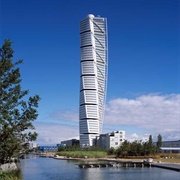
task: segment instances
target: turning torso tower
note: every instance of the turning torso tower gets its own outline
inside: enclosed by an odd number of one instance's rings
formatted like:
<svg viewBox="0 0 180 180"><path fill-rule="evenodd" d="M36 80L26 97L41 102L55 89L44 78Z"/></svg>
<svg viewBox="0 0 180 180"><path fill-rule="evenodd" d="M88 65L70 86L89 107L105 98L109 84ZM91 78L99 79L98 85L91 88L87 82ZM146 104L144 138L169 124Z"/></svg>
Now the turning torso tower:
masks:
<svg viewBox="0 0 180 180"><path fill-rule="evenodd" d="M95 17L91 14L84 19L80 22L80 36L81 42L80 46L81 50L81 62L80 85L80 96L79 119L80 143L80 147L87 147L92 146L95 138L100 134L102 130L102 126L104 115L105 104L107 81L107 63L108 59L107 54L108 51L107 46L107 22L106 18L100 17Z"/></svg>

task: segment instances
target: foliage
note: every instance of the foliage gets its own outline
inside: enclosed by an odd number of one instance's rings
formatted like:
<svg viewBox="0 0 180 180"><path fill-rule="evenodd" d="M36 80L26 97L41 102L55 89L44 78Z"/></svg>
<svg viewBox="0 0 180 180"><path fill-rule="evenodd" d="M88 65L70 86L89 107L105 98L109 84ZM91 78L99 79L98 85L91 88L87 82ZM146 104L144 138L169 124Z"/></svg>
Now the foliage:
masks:
<svg viewBox="0 0 180 180"><path fill-rule="evenodd" d="M69 158L69 157L74 158L84 158L86 156L88 158L101 158L106 157L107 153L106 155L106 152L102 151L84 151L80 150L82 151L62 151L57 153L57 155L61 156L65 156Z"/></svg>
<svg viewBox="0 0 180 180"><path fill-rule="evenodd" d="M122 156L123 157L128 156L130 149L130 141L129 143L126 139L122 144L116 151L116 156L118 157Z"/></svg>
<svg viewBox="0 0 180 180"><path fill-rule="evenodd" d="M114 155L115 153L115 149L112 147L108 149L107 152L108 155Z"/></svg>
<svg viewBox="0 0 180 180"><path fill-rule="evenodd" d="M87 148L83 148L80 150L87 151L97 151L95 152L100 151L107 151L105 149L98 146L92 146Z"/></svg>
<svg viewBox="0 0 180 180"><path fill-rule="evenodd" d="M80 145L76 145L72 146L60 146L58 147L58 151L76 151L81 150L79 146Z"/></svg>
<svg viewBox="0 0 180 180"><path fill-rule="evenodd" d="M143 146L143 145L141 141L135 141L131 143L130 146L129 153L134 156L142 156L143 154L143 149L144 151Z"/></svg>
<svg viewBox="0 0 180 180"><path fill-rule="evenodd" d="M153 152L153 144L152 135L150 135L149 138L147 145L147 150L149 154L152 154Z"/></svg>
<svg viewBox="0 0 180 180"><path fill-rule="evenodd" d="M65 149L67 148L63 146L59 146L58 148L58 152L63 151L67 150Z"/></svg>
<svg viewBox="0 0 180 180"><path fill-rule="evenodd" d="M148 142L144 142L140 141L128 142L126 139L122 144L116 151L116 156L119 157L137 156L142 156L155 155L156 153L156 149L152 142L152 136L150 136Z"/></svg>
<svg viewBox="0 0 180 180"><path fill-rule="evenodd" d="M4 163L9 161L19 153L27 144L27 142L35 140L37 136L37 132L34 132L34 127L32 123L38 116L37 110L40 97L37 95L28 98L27 96L29 92L28 90L21 90L21 79L20 68L16 66L22 63L22 59L14 63L12 60L14 52L12 48L12 42L9 40L5 40L4 43L0 49L0 143L0 163Z"/></svg>
<svg viewBox="0 0 180 180"><path fill-rule="evenodd" d="M105 149L103 149L97 146L94 146L86 148L80 148L79 145L75 145L71 146L64 146L66 147L60 146L58 147L58 151L105 151Z"/></svg>
<svg viewBox="0 0 180 180"><path fill-rule="evenodd" d="M159 153L160 149L161 145L162 147L162 136L159 134L157 138L157 143L156 144L157 150Z"/></svg>
<svg viewBox="0 0 180 180"><path fill-rule="evenodd" d="M22 175L20 169L16 169L18 170L13 170L4 172L0 170L0 180L22 180Z"/></svg>

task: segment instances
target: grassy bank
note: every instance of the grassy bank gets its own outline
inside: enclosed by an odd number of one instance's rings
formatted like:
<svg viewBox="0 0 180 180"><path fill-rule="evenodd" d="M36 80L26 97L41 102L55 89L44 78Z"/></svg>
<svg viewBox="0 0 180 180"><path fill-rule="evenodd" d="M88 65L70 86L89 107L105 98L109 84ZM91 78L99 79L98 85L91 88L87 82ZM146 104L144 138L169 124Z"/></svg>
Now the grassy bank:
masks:
<svg viewBox="0 0 180 180"><path fill-rule="evenodd" d="M102 158L107 157L107 153L103 151L63 151L56 153L56 154L60 156L65 156L69 158L69 157L76 158L84 158L86 156L88 158Z"/></svg>
<svg viewBox="0 0 180 180"><path fill-rule="evenodd" d="M159 161L164 162L176 163L180 163L180 155L178 152L177 154L173 153L160 153L159 156L160 156Z"/></svg>
<svg viewBox="0 0 180 180"><path fill-rule="evenodd" d="M4 172L0 170L0 180L22 180L21 170L19 169L17 170L13 170Z"/></svg>
<svg viewBox="0 0 180 180"><path fill-rule="evenodd" d="M70 157L73 158L84 158L86 156L88 158L116 158L116 156L114 155L107 155L107 152L103 151L95 151L91 150L85 151L81 150L78 150L74 151L62 151L55 153L60 156L64 156L68 158ZM156 162L157 161L173 163L180 163L180 154L169 154L161 153L154 156L135 156L119 157L120 159L131 160L137 159L138 160L145 160L149 158L154 158L152 159Z"/></svg>

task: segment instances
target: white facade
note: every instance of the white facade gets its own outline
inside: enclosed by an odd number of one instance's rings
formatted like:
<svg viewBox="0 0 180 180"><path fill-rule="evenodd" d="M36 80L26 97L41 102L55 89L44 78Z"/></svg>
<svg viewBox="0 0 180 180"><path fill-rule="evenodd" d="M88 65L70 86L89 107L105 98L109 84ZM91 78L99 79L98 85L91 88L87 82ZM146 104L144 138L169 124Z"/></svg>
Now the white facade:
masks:
<svg viewBox="0 0 180 180"><path fill-rule="evenodd" d="M93 146L93 141L96 137L96 136L100 134L102 130L102 125L104 116L105 100L106 96L107 74L107 27L106 18L100 17L94 17L94 15L88 15L85 19L81 21L80 26L81 51L81 65L80 88L80 104L79 113L80 147Z"/></svg>
<svg viewBox="0 0 180 180"><path fill-rule="evenodd" d="M29 142L29 150L34 149L38 147L38 144L34 142Z"/></svg>
<svg viewBox="0 0 180 180"><path fill-rule="evenodd" d="M109 148L113 148L117 149L125 140L125 131L119 130L121 131L113 131L112 133L102 134L98 137L97 138L97 145L102 148L109 149Z"/></svg>

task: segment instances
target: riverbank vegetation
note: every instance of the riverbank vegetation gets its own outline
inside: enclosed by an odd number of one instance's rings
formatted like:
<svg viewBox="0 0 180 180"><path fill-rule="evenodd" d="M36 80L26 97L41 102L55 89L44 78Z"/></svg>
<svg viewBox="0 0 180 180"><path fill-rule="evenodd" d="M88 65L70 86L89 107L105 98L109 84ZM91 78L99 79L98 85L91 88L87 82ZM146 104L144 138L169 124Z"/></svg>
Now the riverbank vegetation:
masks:
<svg viewBox="0 0 180 180"><path fill-rule="evenodd" d="M3 172L4 171L0 170L0 180L22 180L21 170L19 169L15 170L14 170Z"/></svg>
<svg viewBox="0 0 180 180"><path fill-rule="evenodd" d="M91 158L102 158L107 157L107 153L105 149L101 149L101 148L94 146L95 147L84 148L82 149L77 145L73 146L61 147L58 148L58 153L57 151L56 155L63 156L67 157L67 158L71 157L72 158L86 158L84 157Z"/></svg>
<svg viewBox="0 0 180 180"><path fill-rule="evenodd" d="M140 141L136 141L130 142L126 140L116 149L112 148L108 149L103 149L96 146L81 149L78 145L73 146L59 147L57 155L75 158L82 158L86 157L91 158L102 158L106 157L121 158L145 158L154 157L159 158L159 152L162 142L162 138L160 134L159 133L157 144L153 144L152 137L150 134L149 139L147 142Z"/></svg>
<svg viewBox="0 0 180 180"><path fill-rule="evenodd" d="M122 146L121 146L115 151L116 157L120 157L135 156L149 156L149 155L153 156L157 155L157 151L156 146L155 146L151 143L147 142L135 141L131 143L131 142L126 141L122 143Z"/></svg>
<svg viewBox="0 0 180 180"><path fill-rule="evenodd" d="M178 153L160 153L158 154L159 158L158 156L158 161L162 162L175 163L180 163L180 154Z"/></svg>
<svg viewBox="0 0 180 180"><path fill-rule="evenodd" d="M13 62L14 51L12 48L12 44L11 40L7 39L4 43L0 49L0 165L13 162L17 159L20 152L28 152L28 145L29 141L33 141L36 140L37 134L34 129L35 129L32 123L37 117L38 115L37 109L40 98L38 95L33 96L29 96L29 90L22 90L21 85L21 75L19 65L24 61L20 60L16 61L18 62ZM21 180L21 174L20 169L13 170L9 170L7 167L4 171L0 170L0 180Z"/></svg>
<svg viewBox="0 0 180 180"><path fill-rule="evenodd" d="M162 138L160 134L158 136L158 140L156 145L154 144L153 143L151 134L149 137L149 140L145 142L141 141L142 140L138 141L136 140L132 142L130 142L126 140L116 149L112 148L108 149L107 153L109 154L107 155L115 155L117 157L144 157L155 156L160 152L160 148L162 144Z"/></svg>
<svg viewBox="0 0 180 180"><path fill-rule="evenodd" d="M26 151L28 142L36 140L37 134L34 130L34 126L33 126L32 122L37 118L38 114L37 110L40 97L36 95L32 97L28 96L29 90L21 90L21 81L22 81L20 72L20 68L18 66L22 63L22 59L14 63L12 59L14 55L14 51L12 48L12 43L8 38L4 43L0 49L0 164L5 164L3 163L11 162L14 158L18 156L19 152Z"/></svg>
<svg viewBox="0 0 180 180"><path fill-rule="evenodd" d="M71 158L69 157L74 158L103 158L107 157L107 153L104 151L61 151L63 152L58 152L57 155L62 156L66 156L64 157Z"/></svg>

